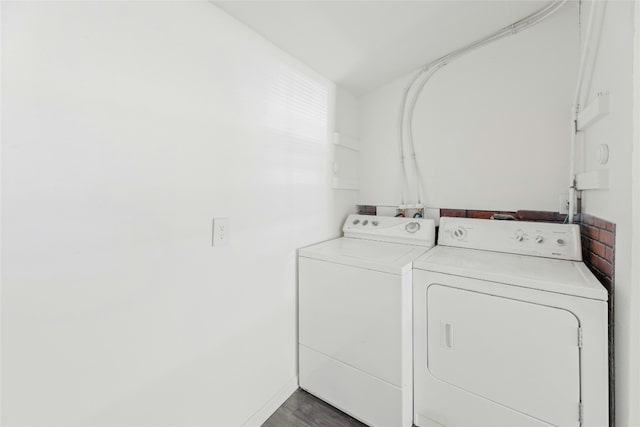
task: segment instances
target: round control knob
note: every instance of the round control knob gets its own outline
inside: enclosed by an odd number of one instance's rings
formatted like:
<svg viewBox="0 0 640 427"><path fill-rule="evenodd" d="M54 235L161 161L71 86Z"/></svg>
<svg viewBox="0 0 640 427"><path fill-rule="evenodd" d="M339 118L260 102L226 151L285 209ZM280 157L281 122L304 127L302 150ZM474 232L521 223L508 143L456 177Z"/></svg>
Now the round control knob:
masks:
<svg viewBox="0 0 640 427"><path fill-rule="evenodd" d="M456 227L452 232L453 237L459 240L460 240L465 237L466 231L463 227Z"/></svg>
<svg viewBox="0 0 640 427"><path fill-rule="evenodd" d="M535 242L539 244L543 242L544 240L543 236L539 236L539 235L535 237Z"/></svg>
<svg viewBox="0 0 640 427"><path fill-rule="evenodd" d="M352 223L354 225L356 225L360 223L360 220L358 219L354 219Z"/></svg>
<svg viewBox="0 0 640 427"><path fill-rule="evenodd" d="M564 240L559 238L559 239L556 240L557 245L562 246L566 243L565 242Z"/></svg>
<svg viewBox="0 0 640 427"><path fill-rule="evenodd" d="M418 231L420 228L420 224L417 222L409 222L405 227L406 231L410 233L414 233Z"/></svg>
<svg viewBox="0 0 640 427"><path fill-rule="evenodd" d="M378 221L372 221L372 224L373 226L377 226L379 224Z"/></svg>
<svg viewBox="0 0 640 427"><path fill-rule="evenodd" d="M518 242L522 242L524 240L524 236L522 235L516 235L515 240Z"/></svg>
<svg viewBox="0 0 640 427"><path fill-rule="evenodd" d="M362 223L363 226L366 226L367 225L369 221L368 220L364 220Z"/></svg>

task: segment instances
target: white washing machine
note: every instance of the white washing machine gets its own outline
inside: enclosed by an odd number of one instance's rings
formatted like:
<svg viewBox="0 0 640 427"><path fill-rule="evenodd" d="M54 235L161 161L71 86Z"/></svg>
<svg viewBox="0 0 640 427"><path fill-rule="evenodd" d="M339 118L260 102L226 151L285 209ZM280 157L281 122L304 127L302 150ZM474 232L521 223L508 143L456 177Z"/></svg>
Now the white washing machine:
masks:
<svg viewBox="0 0 640 427"><path fill-rule="evenodd" d="M435 245L435 229L433 220L351 215L343 226L344 237L325 242L299 250L299 381L302 388L372 427L410 427L412 423L413 386L412 379L412 261Z"/></svg>
<svg viewBox="0 0 640 427"><path fill-rule="evenodd" d="M581 261L580 233L577 225L453 218L441 218L437 247L414 262L414 348L415 424L420 427L506 427L575 426L608 427L608 387L607 292Z"/></svg>

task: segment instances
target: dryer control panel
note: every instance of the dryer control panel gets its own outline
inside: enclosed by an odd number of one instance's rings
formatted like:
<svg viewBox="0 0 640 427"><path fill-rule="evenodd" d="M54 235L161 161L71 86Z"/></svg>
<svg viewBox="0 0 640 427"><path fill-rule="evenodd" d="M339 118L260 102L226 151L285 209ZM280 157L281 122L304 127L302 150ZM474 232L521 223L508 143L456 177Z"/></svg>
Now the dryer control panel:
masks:
<svg viewBox="0 0 640 427"><path fill-rule="evenodd" d="M438 244L448 246L544 257L578 261L582 261L580 231L578 224L563 224L515 221L505 221L465 218L456 218L442 217L440 221Z"/></svg>
<svg viewBox="0 0 640 427"><path fill-rule="evenodd" d="M432 219L414 218L391 217L364 215L357 215L349 215L343 226L343 232L345 237L359 238L363 239L406 244L418 246L433 247L435 244L435 224Z"/></svg>

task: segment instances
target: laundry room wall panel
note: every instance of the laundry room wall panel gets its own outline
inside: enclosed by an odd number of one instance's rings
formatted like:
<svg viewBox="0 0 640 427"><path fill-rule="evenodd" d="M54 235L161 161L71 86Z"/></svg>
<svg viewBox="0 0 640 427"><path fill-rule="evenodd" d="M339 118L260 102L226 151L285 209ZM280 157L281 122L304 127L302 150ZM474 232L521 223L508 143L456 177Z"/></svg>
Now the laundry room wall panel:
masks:
<svg viewBox="0 0 640 427"><path fill-rule="evenodd" d="M182 426L190 425L239 426L248 421L259 425L263 412L296 387L296 248L339 235L342 217L355 210L354 194L337 196L330 188L330 138L336 125L358 127L346 93L336 101L336 87L206 1L200 2L2 2L2 425L122 426L127 425ZM230 217L229 245L212 248L212 218Z"/></svg>
<svg viewBox="0 0 640 427"><path fill-rule="evenodd" d="M596 55L585 71L585 81L583 106L590 106L597 98L600 93L609 94L609 112L601 118L582 131L577 160L577 172L600 171L608 174L608 189L582 191L582 211L585 218L597 218L610 224L615 224L615 241L612 241L611 229L604 230L598 223L585 223L600 230L594 240L615 251L612 265L596 253L593 261L601 275L608 272L611 266L615 274L614 304L615 308L615 424L621 426L632 425L632 416L638 397L630 394L633 364L637 362L639 354L632 355L633 341L638 332L632 328L633 314L638 308L631 305L634 292L640 292L640 284L632 282L631 273L633 259L631 253L632 215L632 199L633 95L633 59L635 54L633 45L634 25L634 2L626 1L601 3L602 14L597 16L594 38L593 50ZM604 164L600 162L599 153L602 144L608 145L609 159ZM583 6L583 22L587 19L592 2L585 2ZM588 229L590 235L595 231Z"/></svg>
<svg viewBox="0 0 640 427"><path fill-rule="evenodd" d="M520 209L557 211L559 194L567 192L571 101L578 65L578 2L569 2L554 15L544 22L514 36L503 39L461 57L438 71L425 88L417 105L414 118L414 132L418 162L423 179L424 193L423 203L429 207L485 210L498 209L509 211ZM400 98L404 87L413 73L361 97L362 185L359 200L360 204L379 205L395 205L400 203L400 176L397 128Z"/></svg>

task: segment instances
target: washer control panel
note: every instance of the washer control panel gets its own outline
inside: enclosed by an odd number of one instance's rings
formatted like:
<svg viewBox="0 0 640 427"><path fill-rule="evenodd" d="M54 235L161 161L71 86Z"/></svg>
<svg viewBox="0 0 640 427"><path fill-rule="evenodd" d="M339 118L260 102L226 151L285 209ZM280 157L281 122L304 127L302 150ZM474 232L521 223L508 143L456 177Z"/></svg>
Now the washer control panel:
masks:
<svg viewBox="0 0 640 427"><path fill-rule="evenodd" d="M431 247L435 245L435 223L432 219L414 218L390 217L363 215L349 215L343 226L344 237L350 237L389 242Z"/></svg>
<svg viewBox="0 0 640 427"><path fill-rule="evenodd" d="M578 261L582 260L580 235L579 226L575 224L564 224L533 222L511 221L442 217L440 221L438 244L442 245L527 255Z"/></svg>

